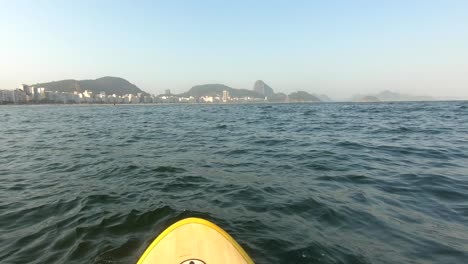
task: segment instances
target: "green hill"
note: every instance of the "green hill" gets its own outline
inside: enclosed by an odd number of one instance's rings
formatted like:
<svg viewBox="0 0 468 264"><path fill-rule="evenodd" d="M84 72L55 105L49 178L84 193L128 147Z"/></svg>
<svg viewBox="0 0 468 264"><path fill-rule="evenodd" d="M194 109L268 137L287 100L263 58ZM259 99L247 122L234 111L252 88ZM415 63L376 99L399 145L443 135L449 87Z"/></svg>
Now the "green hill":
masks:
<svg viewBox="0 0 468 264"><path fill-rule="evenodd" d="M286 94L282 93L275 93L269 96L268 97L268 102L281 103L287 102L287 98L288 98Z"/></svg>
<svg viewBox="0 0 468 264"><path fill-rule="evenodd" d="M40 83L32 85L30 86L40 87L44 87L46 91L56 91L63 92L72 93L75 91L82 92L85 90L82 90L80 86L79 81L73 80L69 79L71 80L66 80L56 81L45 83Z"/></svg>
<svg viewBox="0 0 468 264"><path fill-rule="evenodd" d="M227 90L230 94L231 97L247 97L260 98L264 98L264 96L254 91L249 90L245 89L238 89L234 88L221 84L206 84L202 85L198 85L193 87L188 91L184 93L179 95L180 96L188 97L191 96L195 97L206 96L222 96L224 90Z"/></svg>
<svg viewBox="0 0 468 264"><path fill-rule="evenodd" d="M135 85L122 78L114 77L105 77L94 80L64 80L45 83L39 83L32 86L39 87L44 87L46 91L55 91L72 93L76 91L79 92L83 92L86 90L91 91L96 94L102 92L104 92L109 95L112 94L120 95L129 94L135 94L140 93L147 94Z"/></svg>
<svg viewBox="0 0 468 264"><path fill-rule="evenodd" d="M289 102L321 102L321 100L317 97L304 91L297 91L299 92L294 92L290 94L289 93L288 99L289 97Z"/></svg>

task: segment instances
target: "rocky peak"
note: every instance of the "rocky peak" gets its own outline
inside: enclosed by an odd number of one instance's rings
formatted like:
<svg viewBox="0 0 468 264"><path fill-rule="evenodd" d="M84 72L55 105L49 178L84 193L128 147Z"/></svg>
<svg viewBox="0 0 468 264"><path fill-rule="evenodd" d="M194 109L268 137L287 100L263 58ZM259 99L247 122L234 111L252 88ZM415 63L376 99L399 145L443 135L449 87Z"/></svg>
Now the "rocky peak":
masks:
<svg viewBox="0 0 468 264"><path fill-rule="evenodd" d="M269 86L261 80L257 80L254 85L253 90L254 91L265 96L271 96L274 94L274 90Z"/></svg>

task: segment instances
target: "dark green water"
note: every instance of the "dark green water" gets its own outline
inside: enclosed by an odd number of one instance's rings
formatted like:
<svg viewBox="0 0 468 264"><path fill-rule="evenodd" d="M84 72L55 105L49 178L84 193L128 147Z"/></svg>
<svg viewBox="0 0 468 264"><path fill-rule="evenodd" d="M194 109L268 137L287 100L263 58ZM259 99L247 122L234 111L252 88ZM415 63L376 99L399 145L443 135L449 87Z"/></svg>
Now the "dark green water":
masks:
<svg viewBox="0 0 468 264"><path fill-rule="evenodd" d="M335 104L263 105L174 105L152 106L0 106L0 263L134 263L153 239L165 228L177 220L190 216L203 217L215 222L233 235L257 263L467 263L468 255L468 102L434 102L428 103Z"/></svg>

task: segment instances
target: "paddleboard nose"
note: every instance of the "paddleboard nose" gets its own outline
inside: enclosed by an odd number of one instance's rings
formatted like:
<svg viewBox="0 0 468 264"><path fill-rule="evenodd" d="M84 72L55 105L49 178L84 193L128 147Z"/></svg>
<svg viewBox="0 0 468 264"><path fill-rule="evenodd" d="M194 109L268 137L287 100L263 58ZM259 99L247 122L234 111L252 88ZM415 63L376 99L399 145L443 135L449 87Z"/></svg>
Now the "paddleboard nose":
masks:
<svg viewBox="0 0 468 264"><path fill-rule="evenodd" d="M181 263L182 264L206 264L206 263L200 260L196 259L191 259L187 260Z"/></svg>

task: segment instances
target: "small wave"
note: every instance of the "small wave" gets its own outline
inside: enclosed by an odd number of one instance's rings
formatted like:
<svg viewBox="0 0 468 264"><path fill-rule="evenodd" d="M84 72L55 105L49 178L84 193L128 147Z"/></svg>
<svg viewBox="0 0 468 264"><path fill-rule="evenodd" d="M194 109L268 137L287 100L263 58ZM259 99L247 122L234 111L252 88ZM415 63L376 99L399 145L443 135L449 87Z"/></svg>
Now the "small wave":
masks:
<svg viewBox="0 0 468 264"><path fill-rule="evenodd" d="M272 146L283 144L284 144L290 141L289 140L283 139L258 139L260 140L255 140L254 143L255 144L259 145Z"/></svg>
<svg viewBox="0 0 468 264"><path fill-rule="evenodd" d="M28 208L24 208L19 210L7 212L1 215L2 217L1 224L2 222L2 228L10 228L16 225L31 223L31 219L34 219L35 223L45 221L50 218L56 217L67 213L71 210L79 206L79 198L69 200L65 200L61 199L53 203L42 204L34 207Z"/></svg>
<svg viewBox="0 0 468 264"><path fill-rule="evenodd" d="M225 154L232 155L237 155L246 154L250 151L246 149L234 149L229 151Z"/></svg>
<svg viewBox="0 0 468 264"><path fill-rule="evenodd" d="M260 109L270 109L274 107L270 105L265 105L267 106L261 106Z"/></svg>
<svg viewBox="0 0 468 264"><path fill-rule="evenodd" d="M297 249L290 250L285 254L284 259L288 259L289 264L290 263L345 263L366 264L373 263L364 256L360 254L354 254L344 251L338 246L331 247L325 244L321 244L316 242L312 243L309 242L306 247L300 247Z"/></svg>
<svg viewBox="0 0 468 264"><path fill-rule="evenodd" d="M86 197L84 201L81 202L83 203L90 208L91 208L95 205L104 204L113 203L119 200L119 197L115 195L103 194L94 194Z"/></svg>
<svg viewBox="0 0 468 264"><path fill-rule="evenodd" d="M360 143L347 140L343 141L342 141L335 143L338 147L343 147L349 149L360 149L365 148L365 145L364 145Z"/></svg>
<svg viewBox="0 0 468 264"><path fill-rule="evenodd" d="M162 172L179 173L186 172L186 170L182 168L173 167L169 166L160 166L152 170L154 172Z"/></svg>
<svg viewBox="0 0 468 264"><path fill-rule="evenodd" d="M340 182L344 183L363 184L370 184L375 182L374 180L369 177L362 175L357 175L351 174L353 175L348 175L344 174L346 175L334 176L325 176L317 177L317 180L324 181Z"/></svg>

